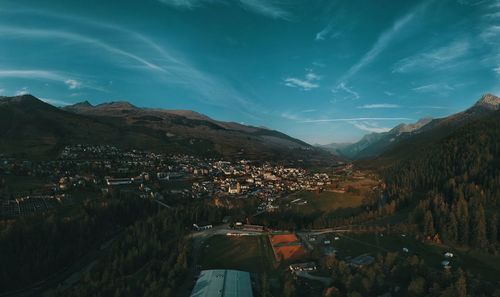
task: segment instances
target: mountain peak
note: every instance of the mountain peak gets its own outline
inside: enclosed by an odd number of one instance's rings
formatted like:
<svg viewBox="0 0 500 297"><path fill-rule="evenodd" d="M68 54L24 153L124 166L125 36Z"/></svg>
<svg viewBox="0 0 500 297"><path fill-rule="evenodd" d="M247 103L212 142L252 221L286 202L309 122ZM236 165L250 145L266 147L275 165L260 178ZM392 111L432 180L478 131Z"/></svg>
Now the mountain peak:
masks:
<svg viewBox="0 0 500 297"><path fill-rule="evenodd" d="M61 109L72 112L76 112L76 113L90 110L94 108L94 107L91 103L87 101L82 101L84 102L79 102L75 104L66 106Z"/></svg>
<svg viewBox="0 0 500 297"><path fill-rule="evenodd" d="M475 106L479 106L485 108L493 110L497 110L500 109L500 98L494 95L488 93L488 94L483 95L476 103Z"/></svg>
<svg viewBox="0 0 500 297"><path fill-rule="evenodd" d="M45 102L44 102L30 94L22 94L24 95L20 95L11 97L3 97L2 100L5 103L14 103L26 105L41 104L45 104Z"/></svg>
<svg viewBox="0 0 500 297"><path fill-rule="evenodd" d="M401 124L392 129L391 131L397 133L397 134L404 133L414 132L414 131L418 130L432 121L432 118L428 117L427 118L423 118L412 124Z"/></svg>
<svg viewBox="0 0 500 297"><path fill-rule="evenodd" d="M88 101L86 100L82 102L79 102L73 105L73 106L88 107L93 107L93 105Z"/></svg>
<svg viewBox="0 0 500 297"><path fill-rule="evenodd" d="M100 104L95 107L100 108L120 109L136 109L138 108L134 105L126 101L112 101L114 102L104 103Z"/></svg>

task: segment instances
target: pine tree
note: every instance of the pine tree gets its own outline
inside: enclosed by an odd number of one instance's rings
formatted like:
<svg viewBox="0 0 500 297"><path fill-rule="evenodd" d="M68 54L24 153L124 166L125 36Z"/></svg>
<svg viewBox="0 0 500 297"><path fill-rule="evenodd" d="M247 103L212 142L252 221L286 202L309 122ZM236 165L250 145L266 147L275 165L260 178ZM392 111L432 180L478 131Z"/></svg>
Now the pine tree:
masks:
<svg viewBox="0 0 500 297"><path fill-rule="evenodd" d="M451 213L448 225L447 226L447 239L454 242L457 241L458 233L458 223L456 218L454 214L452 213Z"/></svg>
<svg viewBox="0 0 500 297"><path fill-rule="evenodd" d="M480 248L484 249L485 248L487 243L486 232L486 222L485 218L484 209L480 204L475 212L472 227L472 235L473 245Z"/></svg>
<svg viewBox="0 0 500 297"><path fill-rule="evenodd" d="M498 237L498 221L497 214L493 214L493 215L489 221L488 228L488 238L490 242L490 243L495 244L497 243Z"/></svg>
<svg viewBox="0 0 500 297"><path fill-rule="evenodd" d="M435 235L434 221L433 218L432 214L430 210L427 210L424 216L424 234L431 236Z"/></svg>
<svg viewBox="0 0 500 297"><path fill-rule="evenodd" d="M456 216L458 219L458 241L463 244L468 244L469 238L469 216L468 207L467 203L463 197L464 196L460 196L456 206Z"/></svg>
<svg viewBox="0 0 500 297"><path fill-rule="evenodd" d="M467 295L467 288L466 279L462 270L459 271L459 276L457 281L455 284L456 297L466 297Z"/></svg>

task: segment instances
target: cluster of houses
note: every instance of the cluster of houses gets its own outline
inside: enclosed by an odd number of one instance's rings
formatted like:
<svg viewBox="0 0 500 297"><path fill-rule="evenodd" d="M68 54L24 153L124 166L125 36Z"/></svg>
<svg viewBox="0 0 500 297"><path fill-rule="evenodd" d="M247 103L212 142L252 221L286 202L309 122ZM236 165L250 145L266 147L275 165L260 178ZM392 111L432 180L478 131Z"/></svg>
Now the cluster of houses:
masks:
<svg viewBox="0 0 500 297"><path fill-rule="evenodd" d="M189 155L169 155L137 150L126 151L110 145L84 145L80 144L64 147L57 159L40 161L20 160L0 156L0 175L37 178L50 181L43 186L28 193L8 193L10 200L29 195L58 195L70 193L75 189L85 192L81 189L90 188L107 193L114 187L129 186L137 191L138 196L160 199L165 196L174 195L188 199L198 199L207 197L226 198L258 198L260 202L257 211L274 211L277 207L274 199L286 194L301 190L320 190L330 186L336 181L326 173L313 173L304 169L276 164L240 160L232 161L209 158L201 158ZM347 163L345 166L336 168L339 173L351 170ZM176 188L166 186L181 181L183 186ZM6 194L0 190L0 200L7 200Z"/></svg>

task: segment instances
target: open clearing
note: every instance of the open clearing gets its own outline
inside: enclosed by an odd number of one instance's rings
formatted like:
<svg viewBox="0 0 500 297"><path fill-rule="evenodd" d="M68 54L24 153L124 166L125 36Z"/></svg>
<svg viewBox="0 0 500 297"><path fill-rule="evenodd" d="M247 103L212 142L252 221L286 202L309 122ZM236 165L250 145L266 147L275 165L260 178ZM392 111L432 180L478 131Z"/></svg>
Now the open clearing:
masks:
<svg viewBox="0 0 500 297"><path fill-rule="evenodd" d="M273 254L268 240L266 236L241 236L237 237L233 236L215 235L205 241L202 248L200 262L202 269L237 269L252 272L267 272L273 270L274 266Z"/></svg>
<svg viewBox="0 0 500 297"><path fill-rule="evenodd" d="M341 211L347 213L356 212L358 208L362 205L363 200L363 196L359 194L330 192L326 191L318 193L309 191L299 191L301 192L294 193L283 199L283 202L290 204L292 210L304 214L322 213L326 212ZM301 199L301 201L307 201L307 203L301 205L292 203L289 203L297 199Z"/></svg>

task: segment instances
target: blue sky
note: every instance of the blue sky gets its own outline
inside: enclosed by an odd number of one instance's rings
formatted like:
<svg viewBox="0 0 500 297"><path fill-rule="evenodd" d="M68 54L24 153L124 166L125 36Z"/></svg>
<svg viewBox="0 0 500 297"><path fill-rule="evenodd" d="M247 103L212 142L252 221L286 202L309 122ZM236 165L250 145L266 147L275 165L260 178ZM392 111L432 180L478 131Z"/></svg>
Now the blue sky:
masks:
<svg viewBox="0 0 500 297"><path fill-rule="evenodd" d="M355 141L366 133L386 131L402 122L412 122L424 117L440 117L468 108L484 93L500 94L500 0L351 1L337 0L198 0L44 1L0 0L0 95L30 93L52 104L63 105L87 100L94 104L110 101L126 100L138 106L196 110L214 118L276 129L311 143L322 143Z"/></svg>

